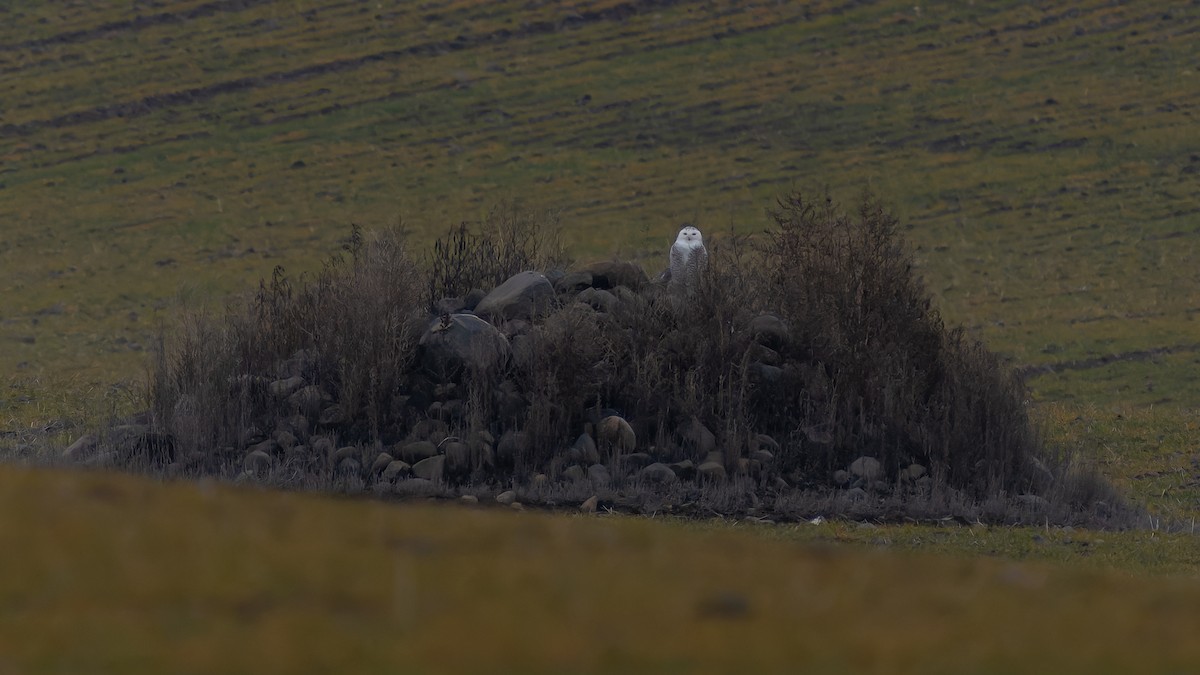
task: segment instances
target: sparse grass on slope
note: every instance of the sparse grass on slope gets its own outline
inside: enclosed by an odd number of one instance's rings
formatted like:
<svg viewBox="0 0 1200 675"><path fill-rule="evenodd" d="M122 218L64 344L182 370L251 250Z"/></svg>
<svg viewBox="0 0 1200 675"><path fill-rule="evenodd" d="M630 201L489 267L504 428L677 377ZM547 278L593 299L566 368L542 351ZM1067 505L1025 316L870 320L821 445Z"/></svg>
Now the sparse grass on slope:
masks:
<svg viewBox="0 0 1200 675"><path fill-rule="evenodd" d="M18 672L574 672L1021 672L1092 673L1161 672L1190 667L1200 656L1196 542L1193 537L954 527L882 532L842 524L754 527L755 537L725 525L667 529L648 519L599 518L372 503L190 484L165 486L134 477L9 469L0 470L0 549L11 553L0 557L0 670ZM893 543L907 549L935 540L956 542L950 550L1071 562L1072 566L923 555L880 555L867 548L833 542ZM1106 565L1186 574L1137 579Z"/></svg>

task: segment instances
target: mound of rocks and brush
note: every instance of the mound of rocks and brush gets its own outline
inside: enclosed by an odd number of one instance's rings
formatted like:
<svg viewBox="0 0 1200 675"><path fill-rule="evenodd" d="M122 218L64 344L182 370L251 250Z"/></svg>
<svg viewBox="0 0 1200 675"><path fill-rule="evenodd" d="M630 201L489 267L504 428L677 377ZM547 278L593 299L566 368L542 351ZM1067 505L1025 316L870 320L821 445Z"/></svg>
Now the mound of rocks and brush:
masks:
<svg viewBox="0 0 1200 675"><path fill-rule="evenodd" d="M893 287L877 309L867 289L836 307L813 300L833 295L847 279L809 277L801 288L788 276L771 277L771 255L793 255L777 268L829 261L786 249L801 239L772 242L783 253L763 255L763 278L747 281L743 268L716 257L700 288L678 289L655 283L634 262L608 261L560 272L516 271L497 284L443 298L420 293L421 279L397 277L405 262L401 248L363 252L349 271L334 272L299 290L282 281L264 287L252 309L182 336L159 359L148 412L78 441L65 451L70 461L187 476L210 475L282 486L493 502L512 508L531 506L787 519L840 515L885 518L956 515L966 520L1069 520L1111 508L1099 495L1054 497L1061 484L1055 466L1037 455L1018 389L982 348L941 327L918 284L899 300ZM811 214L795 204L780 226L806 225L793 235L812 238ZM860 283L895 284L867 269L847 272Z"/></svg>

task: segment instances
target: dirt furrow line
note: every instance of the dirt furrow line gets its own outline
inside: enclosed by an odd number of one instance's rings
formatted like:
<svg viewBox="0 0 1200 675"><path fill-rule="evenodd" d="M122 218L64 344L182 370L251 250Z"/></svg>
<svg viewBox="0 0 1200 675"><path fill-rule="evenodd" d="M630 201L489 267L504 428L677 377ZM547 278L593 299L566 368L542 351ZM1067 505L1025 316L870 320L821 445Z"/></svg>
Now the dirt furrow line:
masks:
<svg viewBox="0 0 1200 675"><path fill-rule="evenodd" d="M1162 356L1200 351L1200 343L1192 343L1141 350L1130 351L1083 359L1044 364L1026 365L1018 368L1018 373L1026 378L1030 378L1070 370L1083 370L1102 367L1119 362L1147 361Z"/></svg>
<svg viewBox="0 0 1200 675"><path fill-rule="evenodd" d="M405 58L434 56L482 45L538 36L565 29L576 29L593 23L621 21L642 12L664 9L676 4L681 0L638 0L595 11L578 12L559 21L530 22L515 30L501 29L475 35L461 34L452 40L432 41L404 48L305 66L291 70L228 80L205 86L147 96L138 100L121 102L67 113L56 117L0 126L0 138L28 135L40 129L69 127L102 121L116 117L129 118L140 117L170 106L194 104L218 96L292 81L318 75L339 73L356 69L368 64L400 60Z"/></svg>
<svg viewBox="0 0 1200 675"><path fill-rule="evenodd" d="M166 12L149 15L136 15L133 19L106 23L90 28L61 33L50 37L9 44L0 44L0 51L15 51L25 49L39 49L51 46L76 43L106 37L118 32L136 31L155 26L180 23L221 13L242 11L260 5L269 4L276 0L216 0L182 12Z"/></svg>

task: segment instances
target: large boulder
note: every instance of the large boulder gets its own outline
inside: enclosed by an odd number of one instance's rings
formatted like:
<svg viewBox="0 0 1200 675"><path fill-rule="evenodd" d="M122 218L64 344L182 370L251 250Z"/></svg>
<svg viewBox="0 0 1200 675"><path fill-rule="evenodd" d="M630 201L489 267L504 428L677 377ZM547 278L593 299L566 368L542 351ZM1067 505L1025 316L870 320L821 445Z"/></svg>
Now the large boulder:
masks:
<svg viewBox="0 0 1200 675"><path fill-rule="evenodd" d="M419 343L423 351L423 366L437 377L448 378L464 370L479 372L488 371L498 367L508 358L510 352L509 343L495 327L477 316L466 314L450 314L434 319L420 339Z"/></svg>
<svg viewBox="0 0 1200 675"><path fill-rule="evenodd" d="M641 267L631 262L623 261L602 261L587 266L581 270L591 274L592 279L591 286L598 289L610 289L622 286L635 290L639 289L648 284L648 277Z"/></svg>
<svg viewBox="0 0 1200 675"><path fill-rule="evenodd" d="M554 287L544 275L538 272L526 271L513 276L487 294L475 308L476 314L496 320L531 319L544 313L549 307L555 296Z"/></svg>

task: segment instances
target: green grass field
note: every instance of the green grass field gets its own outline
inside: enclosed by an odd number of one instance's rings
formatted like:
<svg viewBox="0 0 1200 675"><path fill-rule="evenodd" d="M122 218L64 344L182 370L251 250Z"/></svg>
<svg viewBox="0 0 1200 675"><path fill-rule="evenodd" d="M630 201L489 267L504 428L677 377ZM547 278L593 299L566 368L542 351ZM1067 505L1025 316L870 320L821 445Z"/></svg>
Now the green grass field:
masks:
<svg viewBox="0 0 1200 675"><path fill-rule="evenodd" d="M634 257L655 271L682 220L696 221L708 236L761 229L775 197L791 189L824 190L848 202L869 189L900 217L939 310L1027 372L1035 411L1052 441L1078 448L1153 516L1187 523L1200 509L1200 329L1200 137L1193 133L1200 104L1200 11L1180 3L979 3L951 5L636 1L582 3L197 0L134 4L13 1L0 8L0 369L0 448L67 443L94 419L133 409L155 334L180 306L217 305L283 266L294 272L316 269L351 228L406 224L416 246L506 200L560 212L569 247L579 258ZM843 530L869 550L836 547L832 566L806 545L731 534L779 580L796 556L858 592L833 608L849 625L844 643L806 642L829 618L773 604L744 624L691 629L669 602L628 632L606 605L575 616L603 627L556 641L530 641L552 619L537 593L516 601L524 579L547 594L594 578L549 576L536 560L589 537L666 538L713 555L694 575L755 577L702 534L651 523L483 515L222 492L222 505L197 506L195 488L4 470L6 514L54 512L64 483L92 482L125 495L94 514L89 499L44 526L11 520L5 550L29 549L5 579L43 570L45 585L10 587L0 622L47 627L46 636L90 635L59 662L34 639L0 644L0 669L78 670L91 653L112 670L206 670L205 649L249 641L246 660L212 661L213 669L320 667L320 647L360 652L396 633L375 595L383 577L355 577L388 547L339 533L338 520L370 519L462 537L489 527L534 541L534 566L474 580L452 593L504 588L475 614L458 594L417 631L379 651L381 660L418 652L418 669L483 668L464 654L440 627L458 614L513 638L514 670L624 670L632 662L663 670L778 668L804 655L768 646L792 615L790 638L818 670L1009 671L1074 662L1092 672L1195 663L1185 638L1194 627L1196 540L1183 536L1160 548L1149 533L1089 535L1115 542L1116 553L1025 546L1030 532L999 533L996 545L958 546L939 529ZM188 546L231 552L250 545L257 562L223 573L171 567L144 597L121 585L96 589L105 573L131 579L157 563L158 549L114 545L169 536L175 519L240 520L239 510L294 509L310 513L328 531L302 542L212 528ZM1033 574L1046 585L1022 604L1012 599L993 618L974 607L980 579L1005 574L1002 561L878 555L879 539L936 552L1048 558ZM347 580L346 596L279 598L308 584L307 574ZM881 644L854 661L831 652L861 634L880 635ZM967 578L965 596L940 597L939 571ZM629 564L666 566L673 556L631 547ZM1096 637L1097 652L1065 653L1075 632ZM967 613L962 623L938 623L938 602ZM152 654L138 648L147 635L180 649ZM605 570L602 584L632 584L626 572ZM711 662L680 647L697 634ZM59 526L81 535L66 542L45 538ZM973 642L999 625L1024 631ZM434 577L438 564L415 562L419 579ZM107 562L56 565L39 556ZM912 626L888 627L908 607ZM932 661L928 647L957 644ZM906 574L924 582L899 592ZM192 608L170 617L175 598ZM767 599L766 585L743 592Z"/></svg>

